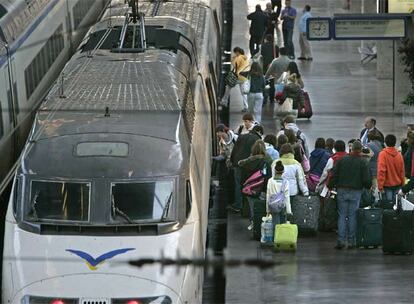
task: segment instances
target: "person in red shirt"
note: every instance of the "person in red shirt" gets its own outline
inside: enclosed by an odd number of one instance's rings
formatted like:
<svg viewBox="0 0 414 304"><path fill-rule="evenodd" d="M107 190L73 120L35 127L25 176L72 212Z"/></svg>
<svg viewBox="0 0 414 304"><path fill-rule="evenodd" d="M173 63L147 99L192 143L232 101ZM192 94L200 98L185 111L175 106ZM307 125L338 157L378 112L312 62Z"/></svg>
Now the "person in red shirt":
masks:
<svg viewBox="0 0 414 304"><path fill-rule="evenodd" d="M399 152L395 147L397 139L394 135L390 134L385 137L386 148L382 150L379 154L378 159L377 170L378 188L380 192L385 192L385 194L387 201L394 201L395 196L404 184L405 182L405 178L404 161L402 156Z"/></svg>

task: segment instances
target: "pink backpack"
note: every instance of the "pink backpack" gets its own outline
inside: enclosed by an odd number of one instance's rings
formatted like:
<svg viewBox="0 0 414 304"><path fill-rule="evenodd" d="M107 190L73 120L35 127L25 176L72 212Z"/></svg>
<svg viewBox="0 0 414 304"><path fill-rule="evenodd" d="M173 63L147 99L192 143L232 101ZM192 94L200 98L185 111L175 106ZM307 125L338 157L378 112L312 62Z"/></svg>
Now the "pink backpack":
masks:
<svg viewBox="0 0 414 304"><path fill-rule="evenodd" d="M263 192L265 184L266 178L264 173L263 170L259 170L255 172L243 183L242 188L242 193L248 196L253 196L251 197L259 196L261 192Z"/></svg>

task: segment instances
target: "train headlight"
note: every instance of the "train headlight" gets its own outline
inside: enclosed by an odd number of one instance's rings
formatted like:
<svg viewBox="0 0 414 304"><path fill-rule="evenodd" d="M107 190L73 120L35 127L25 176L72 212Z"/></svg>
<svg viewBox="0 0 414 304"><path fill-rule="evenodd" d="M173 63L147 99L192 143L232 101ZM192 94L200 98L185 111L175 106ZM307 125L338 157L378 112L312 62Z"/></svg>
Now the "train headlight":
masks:
<svg viewBox="0 0 414 304"><path fill-rule="evenodd" d="M112 304L171 304L172 302L171 298L167 296L160 296L160 297L140 298L119 299L112 299Z"/></svg>
<svg viewBox="0 0 414 304"><path fill-rule="evenodd" d="M33 296L26 296L22 299L21 303L24 304L77 304L79 303L78 299L60 298L41 297Z"/></svg>

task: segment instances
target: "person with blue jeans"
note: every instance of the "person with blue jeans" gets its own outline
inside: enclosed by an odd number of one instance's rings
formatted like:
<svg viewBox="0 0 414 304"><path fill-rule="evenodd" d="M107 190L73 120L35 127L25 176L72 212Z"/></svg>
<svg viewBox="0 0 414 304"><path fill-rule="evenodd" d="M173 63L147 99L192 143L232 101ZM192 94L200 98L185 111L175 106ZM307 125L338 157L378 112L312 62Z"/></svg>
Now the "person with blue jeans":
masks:
<svg viewBox="0 0 414 304"><path fill-rule="evenodd" d="M284 45L287 50L287 53L290 59L295 59L295 55L293 41L293 33L296 15L297 15L297 12L295 8L291 7L291 0L286 0L285 3L285 7L282 12L281 15L281 19L283 20L282 29L283 35Z"/></svg>
<svg viewBox="0 0 414 304"><path fill-rule="evenodd" d="M338 161L334 166L332 172L333 172L332 177L329 183L330 188L337 188L338 222L338 241L335 247L337 249L343 249L347 243L348 249L354 249L356 246L357 211L360 203L362 191L365 188L370 189L372 184L372 179L370 174L368 162L361 157L362 145L360 141L355 141L352 146L352 152Z"/></svg>

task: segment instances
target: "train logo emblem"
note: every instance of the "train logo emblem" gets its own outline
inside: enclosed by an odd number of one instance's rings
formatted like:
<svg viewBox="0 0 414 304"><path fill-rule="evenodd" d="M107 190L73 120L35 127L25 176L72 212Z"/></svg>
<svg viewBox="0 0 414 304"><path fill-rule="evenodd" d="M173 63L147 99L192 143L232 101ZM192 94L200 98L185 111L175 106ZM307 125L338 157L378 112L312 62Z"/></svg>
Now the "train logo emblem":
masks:
<svg viewBox="0 0 414 304"><path fill-rule="evenodd" d="M83 251L70 249L66 249L66 252L67 251L75 255L76 255L85 261L90 270L94 271L98 269L98 266L105 262L105 261L110 259L118 255L123 254L129 251L135 250L135 248L123 248L125 249L121 249L113 250L103 254L96 258L94 258L89 254Z"/></svg>

